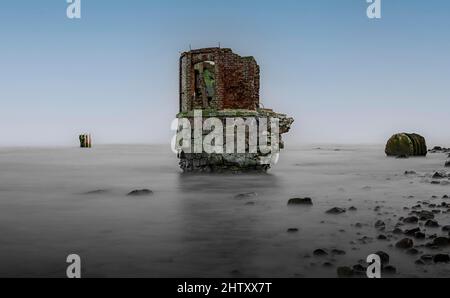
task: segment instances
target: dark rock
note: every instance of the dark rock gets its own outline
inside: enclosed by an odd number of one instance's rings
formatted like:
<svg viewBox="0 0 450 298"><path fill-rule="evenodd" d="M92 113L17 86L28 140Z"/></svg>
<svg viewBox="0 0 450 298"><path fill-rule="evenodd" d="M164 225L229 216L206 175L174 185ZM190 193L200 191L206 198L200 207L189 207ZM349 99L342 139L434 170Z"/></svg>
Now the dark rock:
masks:
<svg viewBox="0 0 450 298"><path fill-rule="evenodd" d="M405 171L405 173L403 174L408 175L414 175L418 174L414 171Z"/></svg>
<svg viewBox="0 0 450 298"><path fill-rule="evenodd" d="M349 208L349 211L357 211L357 208L353 206Z"/></svg>
<svg viewBox="0 0 450 298"><path fill-rule="evenodd" d="M346 210L342 208L335 207L325 212L328 214L341 214L346 212Z"/></svg>
<svg viewBox="0 0 450 298"><path fill-rule="evenodd" d="M432 245L435 246L441 247L448 246L449 244L449 239L445 237L438 237L433 240Z"/></svg>
<svg viewBox="0 0 450 298"><path fill-rule="evenodd" d="M440 181L431 181L431 184L436 185L440 185L441 184Z"/></svg>
<svg viewBox="0 0 450 298"><path fill-rule="evenodd" d="M401 154L395 157L398 159L408 159L409 157L410 156L405 154Z"/></svg>
<svg viewBox="0 0 450 298"><path fill-rule="evenodd" d="M411 248L407 250L406 253L410 255L416 255L420 252L418 250L414 248Z"/></svg>
<svg viewBox="0 0 450 298"><path fill-rule="evenodd" d="M288 201L288 205L313 205L312 200L312 199L307 197L305 198L295 198L291 199Z"/></svg>
<svg viewBox="0 0 450 298"><path fill-rule="evenodd" d="M410 236L414 236L416 233L421 231L420 228L415 228L413 229L407 230L405 231L405 235Z"/></svg>
<svg viewBox="0 0 450 298"><path fill-rule="evenodd" d="M381 234L382 235L380 235L376 238L379 240L387 240L387 237L386 236Z"/></svg>
<svg viewBox="0 0 450 298"><path fill-rule="evenodd" d="M420 220L417 217L413 216L409 217L408 217L403 220L404 223L413 224L418 222Z"/></svg>
<svg viewBox="0 0 450 298"><path fill-rule="evenodd" d="M437 221L433 220L429 219L431 220L428 220L425 224L426 227L436 228L439 227L439 223Z"/></svg>
<svg viewBox="0 0 450 298"><path fill-rule="evenodd" d="M392 233L398 235L405 233L399 228L395 228Z"/></svg>
<svg viewBox="0 0 450 298"><path fill-rule="evenodd" d="M382 251L378 251L377 253L376 251L376 256L377 254L380 258L381 263L382 265L386 265L389 264L390 260L390 256L386 253Z"/></svg>
<svg viewBox="0 0 450 298"><path fill-rule="evenodd" d="M97 195L104 194L108 192L107 190L100 189L98 190L90 191L83 194L88 195Z"/></svg>
<svg viewBox="0 0 450 298"><path fill-rule="evenodd" d="M436 263L449 263L450 261L450 256L447 254L438 254L433 257L433 261Z"/></svg>
<svg viewBox="0 0 450 298"><path fill-rule="evenodd" d="M354 274L359 275L366 275L367 271L367 268L361 265L362 264L357 264L352 267L352 269Z"/></svg>
<svg viewBox="0 0 450 298"><path fill-rule="evenodd" d="M442 227L442 231L446 232L450 231L450 225L445 225L447 226Z"/></svg>
<svg viewBox="0 0 450 298"><path fill-rule="evenodd" d="M354 272L353 272L352 268L348 267L338 267L337 269L337 273L338 277L343 278L348 278L354 276Z"/></svg>
<svg viewBox="0 0 450 298"><path fill-rule="evenodd" d="M402 249L406 249L411 248L415 245L414 244L413 240L408 238L405 238L397 242L395 246L398 248Z"/></svg>
<svg viewBox="0 0 450 298"><path fill-rule="evenodd" d="M426 235L425 234L421 232L418 232L414 234L414 237L417 239L425 239Z"/></svg>
<svg viewBox="0 0 450 298"><path fill-rule="evenodd" d="M299 231L299 229L297 228L290 228L286 231L289 233L295 233Z"/></svg>
<svg viewBox="0 0 450 298"><path fill-rule="evenodd" d="M417 214L419 217L421 221L429 220L430 219L434 219L435 217L435 216L432 212L424 210L421 211Z"/></svg>
<svg viewBox="0 0 450 298"><path fill-rule="evenodd" d="M417 265L421 265L419 266L425 265L425 262L423 260L419 259L420 260L416 260L415 263Z"/></svg>
<svg viewBox="0 0 450 298"><path fill-rule="evenodd" d="M334 255L345 255L346 253L345 251L337 249L334 249L330 252Z"/></svg>
<svg viewBox="0 0 450 298"><path fill-rule="evenodd" d="M445 176L444 174L440 172L436 172L432 177L434 179L441 179L446 178L446 174Z"/></svg>
<svg viewBox="0 0 450 298"><path fill-rule="evenodd" d="M153 194L153 192L151 190L147 189L142 189L140 190L134 190L127 194L129 196L148 196Z"/></svg>
<svg viewBox="0 0 450 298"><path fill-rule="evenodd" d="M429 262L433 260L433 255L427 254L423 255L419 258L425 262Z"/></svg>
<svg viewBox="0 0 450 298"><path fill-rule="evenodd" d="M380 230L384 230L385 228L385 223L383 221L379 220L377 221L376 221L374 225L376 229Z"/></svg>
<svg viewBox="0 0 450 298"><path fill-rule="evenodd" d="M445 162L445 167L450 167L450 160L449 160ZM450 155L449 156L450 158Z"/></svg>
<svg viewBox="0 0 450 298"><path fill-rule="evenodd" d="M382 272L384 272L386 274L396 274L397 270L394 266L390 265L388 265L382 268Z"/></svg>
<svg viewBox="0 0 450 298"><path fill-rule="evenodd" d="M325 262L325 264L324 262L322 266L328 268L335 266L333 264L329 262Z"/></svg>
<svg viewBox="0 0 450 298"><path fill-rule="evenodd" d="M329 254L324 250L322 249L317 249L315 250L314 250L313 254L316 256L325 256Z"/></svg>
<svg viewBox="0 0 450 298"><path fill-rule="evenodd" d="M244 193L236 195L235 198L238 199L244 199L258 196L256 192L247 192L249 193Z"/></svg>

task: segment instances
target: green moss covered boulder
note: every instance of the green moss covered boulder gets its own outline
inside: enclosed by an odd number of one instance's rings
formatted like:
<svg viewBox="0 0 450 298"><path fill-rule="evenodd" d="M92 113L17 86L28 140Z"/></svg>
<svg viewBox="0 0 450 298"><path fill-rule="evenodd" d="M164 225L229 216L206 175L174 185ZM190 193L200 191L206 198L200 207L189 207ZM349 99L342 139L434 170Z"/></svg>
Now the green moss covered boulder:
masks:
<svg viewBox="0 0 450 298"><path fill-rule="evenodd" d="M417 134L402 133L396 134L391 137L388 141L386 145L385 153L389 156L426 156L427 152L427 148L425 138Z"/></svg>

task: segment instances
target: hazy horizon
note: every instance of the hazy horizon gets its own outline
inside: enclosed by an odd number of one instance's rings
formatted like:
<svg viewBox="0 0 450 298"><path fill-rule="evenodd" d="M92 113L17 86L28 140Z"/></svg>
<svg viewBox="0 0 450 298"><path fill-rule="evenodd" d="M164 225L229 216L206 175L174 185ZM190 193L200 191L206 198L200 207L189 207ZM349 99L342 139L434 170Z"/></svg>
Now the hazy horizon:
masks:
<svg viewBox="0 0 450 298"><path fill-rule="evenodd" d="M261 68L261 101L264 106L294 117L295 121L291 131L285 138L287 146L302 144L384 144L393 133L414 132L424 135L429 146L450 146L450 86L450 40L447 35L450 24L450 2L442 0L428 1L382 0L382 20L369 20L366 15L366 0L265 1L182 1L178 0L152 1L136 0L131 4L125 1L82 1L82 19L72 21L65 16L67 1L9 1L0 3L0 58L2 87L0 93L0 105L3 113L0 122L0 147L29 146L76 146L78 133L92 133L94 144L169 144L172 134L170 124L178 111L178 60L180 52L193 48L217 46L227 47L242 55L254 55Z"/></svg>

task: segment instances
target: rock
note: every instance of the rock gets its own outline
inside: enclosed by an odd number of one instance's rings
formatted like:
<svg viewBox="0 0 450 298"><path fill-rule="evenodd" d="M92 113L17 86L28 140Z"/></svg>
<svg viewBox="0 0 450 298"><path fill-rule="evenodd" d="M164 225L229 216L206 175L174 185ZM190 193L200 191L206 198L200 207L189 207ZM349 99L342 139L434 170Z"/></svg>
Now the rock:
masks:
<svg viewBox="0 0 450 298"><path fill-rule="evenodd" d="M413 228L415 229L406 230L404 234L408 236L413 236L417 233L421 231L420 228Z"/></svg>
<svg viewBox="0 0 450 298"><path fill-rule="evenodd" d="M321 265L324 267L329 268L335 266L333 264L329 262L326 262Z"/></svg>
<svg viewBox="0 0 450 298"><path fill-rule="evenodd" d="M404 233L400 228L396 228L391 232L394 234L399 235Z"/></svg>
<svg viewBox="0 0 450 298"><path fill-rule="evenodd" d="M419 266L425 265L425 262L423 260L419 259L420 260L416 260L415 263L417 265L421 265Z"/></svg>
<svg viewBox="0 0 450 298"><path fill-rule="evenodd" d="M445 195L441 198L445 199L449 199L449 196L447 195Z"/></svg>
<svg viewBox="0 0 450 298"><path fill-rule="evenodd" d="M450 225L445 225L447 226L442 227L442 231L447 232L449 232L450 230Z"/></svg>
<svg viewBox="0 0 450 298"><path fill-rule="evenodd" d="M390 260L390 256L386 253L382 251L377 251L379 252L374 253L380 257L380 260L382 265L386 265L389 264Z"/></svg>
<svg viewBox="0 0 450 298"><path fill-rule="evenodd" d="M433 261L436 263L449 263L450 261L450 256L447 254L438 254L433 257Z"/></svg>
<svg viewBox="0 0 450 298"><path fill-rule="evenodd" d="M376 238L379 240L387 240L387 237L386 236L381 234L382 235L380 235Z"/></svg>
<svg viewBox="0 0 450 298"><path fill-rule="evenodd" d="M444 174L440 172L436 172L432 177L434 179L441 179L446 178L446 174L445 176Z"/></svg>
<svg viewBox="0 0 450 298"><path fill-rule="evenodd" d="M433 213L429 211L423 210L416 214L419 216L419 217L421 221L429 220L430 219L434 219L435 217Z"/></svg>
<svg viewBox="0 0 450 298"><path fill-rule="evenodd" d="M444 247L449 245L450 243L449 244L449 239L445 237L438 237L434 239L432 243L432 246Z"/></svg>
<svg viewBox="0 0 450 298"><path fill-rule="evenodd" d="M337 269L337 273L338 277L343 278L348 278L353 276L354 274L352 268L348 267L338 267Z"/></svg>
<svg viewBox="0 0 450 298"><path fill-rule="evenodd" d="M414 237L417 239L425 239L426 235L425 234L421 232L418 232L414 234Z"/></svg>
<svg viewBox="0 0 450 298"><path fill-rule="evenodd" d="M405 171L405 173L403 174L408 175L414 175L418 174L414 171Z"/></svg>
<svg viewBox="0 0 450 298"><path fill-rule="evenodd" d="M249 193L244 193L236 195L235 198L238 199L244 199L258 196L256 192L247 192Z"/></svg>
<svg viewBox="0 0 450 298"><path fill-rule="evenodd" d="M357 211L357 208L353 206L349 208L349 211Z"/></svg>
<svg viewBox="0 0 450 298"><path fill-rule="evenodd" d="M408 159L409 157L409 155L405 154L401 154L395 157L398 159Z"/></svg>
<svg viewBox="0 0 450 298"><path fill-rule="evenodd" d="M153 194L153 192L151 190L147 189L142 189L140 190L134 190L127 194L127 196L148 196Z"/></svg>
<svg viewBox="0 0 450 298"><path fill-rule="evenodd" d="M315 250L314 250L313 254L316 256L325 256L329 254L324 250L322 249L317 249Z"/></svg>
<svg viewBox="0 0 450 298"><path fill-rule="evenodd" d="M336 214L334 215L345 213L346 211L346 210L342 208L335 207L325 212L328 214Z"/></svg>
<svg viewBox="0 0 450 298"><path fill-rule="evenodd" d="M428 220L425 224L426 227L436 228L439 227L439 223L437 221L433 220L429 219L431 220Z"/></svg>
<svg viewBox="0 0 450 298"><path fill-rule="evenodd" d="M417 223L420 220L417 217L413 216L409 217L408 217L403 220L404 223L413 224Z"/></svg>
<svg viewBox="0 0 450 298"><path fill-rule="evenodd" d="M377 221L376 221L374 225L376 229L380 230L384 230L385 228L385 223L383 221L379 220Z"/></svg>
<svg viewBox="0 0 450 298"><path fill-rule="evenodd" d="M297 228L290 228L286 231L289 233L295 233L299 231L299 229Z"/></svg>
<svg viewBox="0 0 450 298"><path fill-rule="evenodd" d="M418 250L414 248L411 248L407 250L406 253L406 254L411 255L416 255L420 252Z"/></svg>
<svg viewBox="0 0 450 298"><path fill-rule="evenodd" d="M98 190L90 191L83 194L86 195L97 195L104 194L108 192L107 190L100 189Z"/></svg>
<svg viewBox="0 0 450 298"><path fill-rule="evenodd" d="M386 266L382 268L382 272L384 272L386 274L396 274L397 270L396 267L392 266L393 265L389 265L387 266Z"/></svg>
<svg viewBox="0 0 450 298"><path fill-rule="evenodd" d="M450 160L449 160L445 162L445 167L450 167ZM450 156L449 155L449 157L450 157Z"/></svg>
<svg viewBox="0 0 450 298"><path fill-rule="evenodd" d="M397 242L395 246L398 248L403 249L408 249L413 247L414 243L412 239L408 238L405 238Z"/></svg>
<svg viewBox="0 0 450 298"><path fill-rule="evenodd" d="M334 255L345 255L346 253L345 251L337 249L334 249L330 252Z"/></svg>
<svg viewBox="0 0 450 298"><path fill-rule="evenodd" d="M312 200L311 198L307 197L305 198L293 198L288 201L288 205L313 205Z"/></svg>
<svg viewBox="0 0 450 298"><path fill-rule="evenodd" d="M352 267L353 273L357 275L361 275L365 276L367 272L367 268L365 267L360 264L357 264Z"/></svg>
<svg viewBox="0 0 450 298"><path fill-rule="evenodd" d="M425 262L429 262L433 260L434 256L433 258L433 255L427 254L423 255L419 258Z"/></svg>
<svg viewBox="0 0 450 298"><path fill-rule="evenodd" d="M435 185L439 185L442 183L439 181L431 181L431 184Z"/></svg>

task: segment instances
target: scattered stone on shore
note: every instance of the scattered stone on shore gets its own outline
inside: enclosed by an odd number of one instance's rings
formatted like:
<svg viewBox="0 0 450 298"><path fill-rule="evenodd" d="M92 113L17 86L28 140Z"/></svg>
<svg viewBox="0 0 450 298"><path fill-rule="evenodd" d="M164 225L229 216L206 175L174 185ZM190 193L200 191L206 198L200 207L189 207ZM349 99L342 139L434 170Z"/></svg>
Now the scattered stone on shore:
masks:
<svg viewBox="0 0 450 298"><path fill-rule="evenodd" d="M435 217L433 213L429 211L425 210L423 210L421 211L417 213L416 213L421 221L425 221L430 219L434 219Z"/></svg>
<svg viewBox="0 0 450 298"><path fill-rule="evenodd" d="M238 194L234 197L237 199L245 199L255 197L257 196L257 193L255 192L247 192L249 193L244 193Z"/></svg>
<svg viewBox="0 0 450 298"><path fill-rule="evenodd" d="M87 195L98 195L103 194L108 192L108 191L103 189L99 189L97 190L89 191L82 194Z"/></svg>
<svg viewBox="0 0 450 298"><path fill-rule="evenodd" d="M337 273L338 277L343 278L348 278L353 276L354 274L353 269L349 267L345 266L343 267L338 267L337 269Z"/></svg>
<svg viewBox="0 0 450 298"><path fill-rule="evenodd" d="M416 255L420 252L415 248L411 248L407 250L406 253L406 254L411 255Z"/></svg>
<svg viewBox="0 0 450 298"><path fill-rule="evenodd" d="M286 231L289 233L296 233L300 230L297 228L290 228Z"/></svg>
<svg viewBox="0 0 450 298"><path fill-rule="evenodd" d="M438 237L436 238L435 238L431 244L433 246L444 247L449 245L450 243L448 238L444 237Z"/></svg>
<svg viewBox="0 0 450 298"><path fill-rule="evenodd" d="M357 211L357 208L353 206L349 208L349 211Z"/></svg>
<svg viewBox="0 0 450 298"><path fill-rule="evenodd" d="M377 220L374 225L374 227L378 230L384 230L386 226L385 222L380 220Z"/></svg>
<svg viewBox="0 0 450 298"><path fill-rule="evenodd" d="M305 198L293 198L288 201L288 205L313 205L312 200L311 198L307 197Z"/></svg>
<svg viewBox="0 0 450 298"><path fill-rule="evenodd" d="M418 232L414 234L414 237L417 239L425 239L426 237L426 235L425 234L421 232Z"/></svg>
<svg viewBox="0 0 450 298"><path fill-rule="evenodd" d="M390 256L385 252L381 251L377 251L379 252L374 253L380 257L380 260L382 265L386 265L389 264L390 260Z"/></svg>
<svg viewBox="0 0 450 298"><path fill-rule="evenodd" d="M391 265L386 265L388 266L382 267L382 272L384 272L386 274L396 274L397 272L397 271L396 267L395 267Z"/></svg>
<svg viewBox="0 0 450 298"><path fill-rule="evenodd" d="M330 209L327 211L325 212L328 214L335 214L335 215L344 213L347 211L343 208L335 207L331 209Z"/></svg>
<svg viewBox="0 0 450 298"><path fill-rule="evenodd" d="M450 225L447 225L442 227L442 231L447 232L449 232L450 230Z"/></svg>
<svg viewBox="0 0 450 298"><path fill-rule="evenodd" d="M408 249L413 247L414 245L414 243L412 239L408 238L405 238L397 242L395 246L398 248L403 249Z"/></svg>
<svg viewBox="0 0 450 298"><path fill-rule="evenodd" d="M316 249L315 251L314 249L313 255L316 256L325 256L329 254L323 249Z"/></svg>
<svg viewBox="0 0 450 298"><path fill-rule="evenodd" d="M418 174L414 171L405 171L405 173L403 174L408 175L414 175Z"/></svg>
<svg viewBox="0 0 450 298"><path fill-rule="evenodd" d="M445 162L445 167L450 167L450 160L449 160ZM450 155L449 156L450 158Z"/></svg>
<svg viewBox="0 0 450 298"><path fill-rule="evenodd" d="M404 233L403 230L399 229L401 228L396 228L391 232L394 234L399 235Z"/></svg>
<svg viewBox="0 0 450 298"><path fill-rule="evenodd" d="M429 219L431 220L428 220L425 224L426 227L436 228L440 226L438 222L435 220Z"/></svg>
<svg viewBox="0 0 450 298"><path fill-rule="evenodd" d="M377 239L380 240L387 240L388 239L385 235L381 234L377 236Z"/></svg>
<svg viewBox="0 0 450 298"><path fill-rule="evenodd" d="M427 254L425 254L423 255L419 258L425 262L431 262L433 259L433 255Z"/></svg>
<svg viewBox="0 0 450 298"><path fill-rule="evenodd" d="M140 190L134 190L127 194L127 196L148 196L153 194L153 191L152 191L148 189L142 189Z"/></svg>
<svg viewBox="0 0 450 298"><path fill-rule="evenodd" d="M445 174L442 172L435 172L435 174L431 177L434 179L441 179L446 178L446 174Z"/></svg>
<svg viewBox="0 0 450 298"><path fill-rule="evenodd" d="M344 255L347 253L343 250L335 249L334 248L331 252L332 255Z"/></svg>
<svg viewBox="0 0 450 298"><path fill-rule="evenodd" d="M413 229L405 230L404 234L408 236L413 236L417 233L421 231L420 228L415 228Z"/></svg>
<svg viewBox="0 0 450 298"><path fill-rule="evenodd" d="M413 224L418 223L419 219L417 217L413 216L409 217L408 217L404 219L403 220L404 223Z"/></svg>
<svg viewBox="0 0 450 298"><path fill-rule="evenodd" d="M433 257L433 261L436 263L449 263L450 261L450 256L447 254L438 254Z"/></svg>

